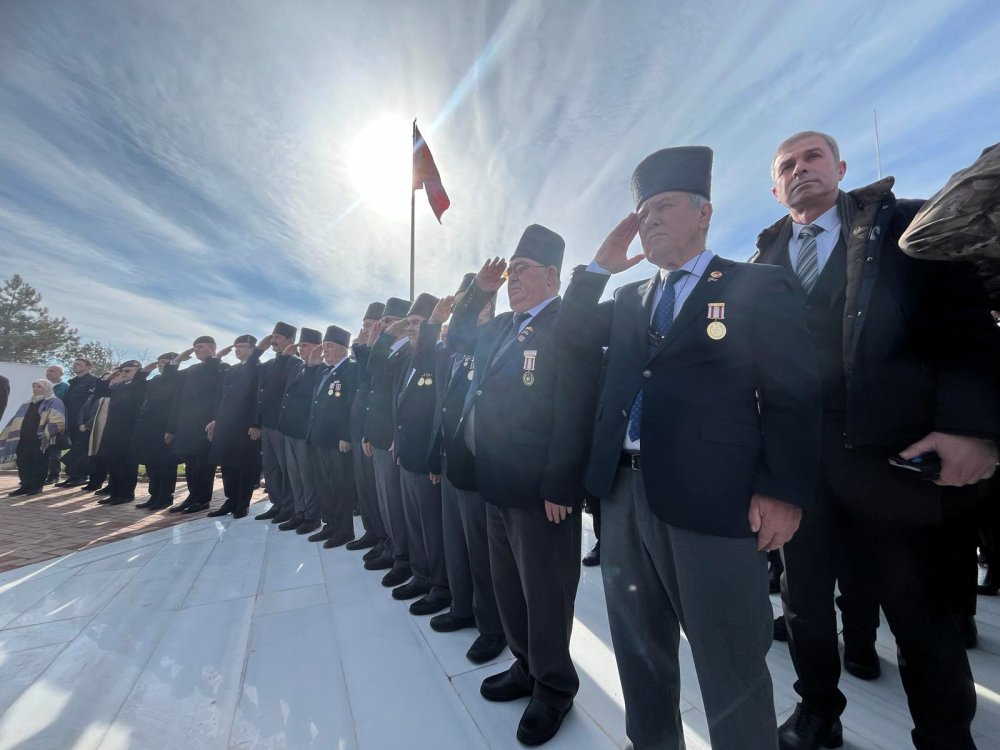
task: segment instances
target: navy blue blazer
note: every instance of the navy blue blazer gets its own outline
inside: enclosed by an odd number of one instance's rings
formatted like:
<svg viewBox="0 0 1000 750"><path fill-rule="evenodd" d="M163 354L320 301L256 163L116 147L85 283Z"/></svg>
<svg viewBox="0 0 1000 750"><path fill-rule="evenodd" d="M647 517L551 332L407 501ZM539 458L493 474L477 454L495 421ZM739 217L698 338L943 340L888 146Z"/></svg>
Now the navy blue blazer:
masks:
<svg viewBox="0 0 1000 750"><path fill-rule="evenodd" d="M752 536L747 517L751 494L760 493L805 508L812 502L819 475L821 395L815 354L792 276L785 270L771 266L753 266L714 257L689 296L665 338L650 355L648 331L657 277L618 288L612 301L598 303L610 276L576 268L568 289L559 322L561 341L567 351L566 366L582 358L594 359L595 352L606 346L606 371L594 417L594 432L586 478L587 489L603 499L609 497L620 460L631 407L640 387L644 393L640 431L643 482L651 510L664 522L691 530L727 537ZM709 303L724 303L725 336L717 339L708 336Z"/></svg>
<svg viewBox="0 0 1000 750"><path fill-rule="evenodd" d="M352 405L358 386L358 364L351 359L347 359L334 368L315 366L311 368L316 371L307 441L310 445L330 449L338 448L339 441L351 442L350 426Z"/></svg>

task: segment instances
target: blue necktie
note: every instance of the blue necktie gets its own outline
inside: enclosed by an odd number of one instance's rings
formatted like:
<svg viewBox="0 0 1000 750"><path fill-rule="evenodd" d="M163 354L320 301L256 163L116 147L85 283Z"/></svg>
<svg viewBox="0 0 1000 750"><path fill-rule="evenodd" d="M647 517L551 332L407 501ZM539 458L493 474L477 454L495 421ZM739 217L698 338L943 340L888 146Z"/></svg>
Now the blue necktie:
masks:
<svg viewBox="0 0 1000 750"><path fill-rule="evenodd" d="M659 301L654 311L652 321L650 325L648 353L650 356L669 331L673 323L674 310L676 297L676 281L690 272L679 270L668 274L667 278L663 283L663 290ZM641 387L633 403L630 413L627 430L629 439L633 441L639 441L643 394Z"/></svg>

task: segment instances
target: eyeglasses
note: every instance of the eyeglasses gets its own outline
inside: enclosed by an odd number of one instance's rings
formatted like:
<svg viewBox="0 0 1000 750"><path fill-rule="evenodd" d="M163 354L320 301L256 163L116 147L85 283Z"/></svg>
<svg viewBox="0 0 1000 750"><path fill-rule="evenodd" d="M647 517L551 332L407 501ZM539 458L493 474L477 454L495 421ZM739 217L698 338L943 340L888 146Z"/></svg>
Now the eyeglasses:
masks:
<svg viewBox="0 0 1000 750"><path fill-rule="evenodd" d="M524 262L525 263L515 263L508 266L502 277L506 279L515 276L519 276L526 271L530 269L542 268L546 268L549 266Z"/></svg>

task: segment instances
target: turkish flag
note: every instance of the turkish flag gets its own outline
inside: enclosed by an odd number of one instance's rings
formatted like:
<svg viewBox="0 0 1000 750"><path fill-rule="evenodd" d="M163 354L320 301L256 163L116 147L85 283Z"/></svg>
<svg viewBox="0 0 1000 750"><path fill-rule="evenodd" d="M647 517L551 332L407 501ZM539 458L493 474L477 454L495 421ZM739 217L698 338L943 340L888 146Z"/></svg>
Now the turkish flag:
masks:
<svg viewBox="0 0 1000 750"><path fill-rule="evenodd" d="M413 183L413 190L425 189L429 203L440 224L442 215L450 206L450 200L444 188L436 165L430 150L414 122L413 129L413 163L412 167Z"/></svg>

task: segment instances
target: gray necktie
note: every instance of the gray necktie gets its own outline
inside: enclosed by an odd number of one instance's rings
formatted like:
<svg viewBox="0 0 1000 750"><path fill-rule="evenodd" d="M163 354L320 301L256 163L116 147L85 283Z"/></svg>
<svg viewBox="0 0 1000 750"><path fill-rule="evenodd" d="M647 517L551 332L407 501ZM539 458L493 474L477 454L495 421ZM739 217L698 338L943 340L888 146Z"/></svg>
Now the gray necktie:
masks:
<svg viewBox="0 0 1000 750"><path fill-rule="evenodd" d="M819 274L816 237L824 229L814 224L810 224L802 227L799 234L800 246L795 272L800 281L802 287L807 294L811 291L815 284Z"/></svg>

